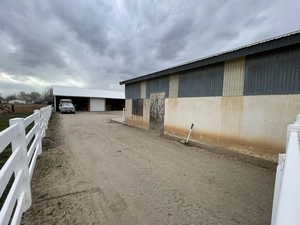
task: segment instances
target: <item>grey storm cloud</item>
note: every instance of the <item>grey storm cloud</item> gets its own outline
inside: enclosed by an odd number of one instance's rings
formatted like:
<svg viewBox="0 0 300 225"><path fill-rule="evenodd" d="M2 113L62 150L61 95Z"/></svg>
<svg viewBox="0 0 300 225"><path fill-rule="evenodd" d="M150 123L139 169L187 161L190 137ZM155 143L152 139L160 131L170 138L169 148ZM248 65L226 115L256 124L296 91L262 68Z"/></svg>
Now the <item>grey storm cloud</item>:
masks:
<svg viewBox="0 0 300 225"><path fill-rule="evenodd" d="M39 90L52 85L60 85L123 90L117 83L121 80L156 71L171 66L219 52L296 30L300 28L300 22L298 15L300 4L297 0L218 0L162 1L114 0L110 1L88 0L79 0L75 1L67 0L30 0L26 1L10 0L1 0L0 8L0 92L4 95L21 90Z"/></svg>

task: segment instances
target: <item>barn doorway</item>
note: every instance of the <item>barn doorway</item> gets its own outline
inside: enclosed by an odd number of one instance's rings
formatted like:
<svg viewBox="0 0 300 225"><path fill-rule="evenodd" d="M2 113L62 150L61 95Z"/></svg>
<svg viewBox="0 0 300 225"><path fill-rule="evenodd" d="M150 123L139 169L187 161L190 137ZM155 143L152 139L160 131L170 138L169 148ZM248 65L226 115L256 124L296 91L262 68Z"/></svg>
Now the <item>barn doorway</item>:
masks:
<svg viewBox="0 0 300 225"><path fill-rule="evenodd" d="M62 96L56 96L56 99L57 109L55 110L59 111L58 107L59 105L60 99L71 99L76 111L90 111L90 98L84 97L78 97Z"/></svg>
<svg viewBox="0 0 300 225"><path fill-rule="evenodd" d="M109 111L119 111L123 110L123 109L125 106L125 100L123 99L106 99L106 110Z"/></svg>

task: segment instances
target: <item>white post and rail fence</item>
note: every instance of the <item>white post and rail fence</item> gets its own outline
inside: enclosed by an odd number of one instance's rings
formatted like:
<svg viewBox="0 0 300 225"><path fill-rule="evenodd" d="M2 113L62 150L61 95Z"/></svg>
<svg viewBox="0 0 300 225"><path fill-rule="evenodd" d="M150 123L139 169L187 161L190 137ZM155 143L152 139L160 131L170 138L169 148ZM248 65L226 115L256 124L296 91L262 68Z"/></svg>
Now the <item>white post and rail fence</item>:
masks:
<svg viewBox="0 0 300 225"><path fill-rule="evenodd" d="M0 225L15 225L20 224L22 215L24 212L30 208L32 202L31 191L31 181L37 158L42 152L42 139L45 135L45 131L47 128L49 119L51 118L52 108L50 105L39 110L35 110L34 113L26 118L17 118L9 120L9 127L6 129L0 132L0 155L10 145L12 152L11 154L0 170L0 202Z"/></svg>

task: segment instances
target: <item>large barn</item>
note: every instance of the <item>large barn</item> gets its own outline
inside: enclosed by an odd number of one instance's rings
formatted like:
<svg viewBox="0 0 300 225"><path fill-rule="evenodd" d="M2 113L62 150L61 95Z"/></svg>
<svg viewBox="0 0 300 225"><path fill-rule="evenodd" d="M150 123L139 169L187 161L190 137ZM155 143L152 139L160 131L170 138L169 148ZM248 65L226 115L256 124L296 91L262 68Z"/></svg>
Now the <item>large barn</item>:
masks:
<svg viewBox="0 0 300 225"><path fill-rule="evenodd" d="M125 105L125 96L124 92L95 89L89 89L70 87L54 86L53 88L54 102L54 106L56 111L58 111L58 107L59 105L60 99L71 99L74 105L75 105L76 111L84 111L99 112L103 111L122 110Z"/></svg>
<svg viewBox="0 0 300 225"><path fill-rule="evenodd" d="M120 82L120 84L125 84L126 102L126 120L130 125L151 129L157 129L165 134L181 137L185 137L189 128L194 124L192 139L203 143L223 146L236 150L251 153L276 155L284 150L286 142L286 133L288 124L292 123L300 111L300 32L296 32L264 41L181 65Z"/></svg>

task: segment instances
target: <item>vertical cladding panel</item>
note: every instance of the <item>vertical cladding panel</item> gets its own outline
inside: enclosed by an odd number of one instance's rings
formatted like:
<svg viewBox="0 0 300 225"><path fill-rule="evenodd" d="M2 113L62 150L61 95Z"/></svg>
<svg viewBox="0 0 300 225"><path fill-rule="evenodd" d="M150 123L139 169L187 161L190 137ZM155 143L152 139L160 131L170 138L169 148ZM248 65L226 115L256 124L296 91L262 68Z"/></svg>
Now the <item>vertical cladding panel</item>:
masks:
<svg viewBox="0 0 300 225"><path fill-rule="evenodd" d="M135 83L133 84L126 84L125 87L125 93L126 99L137 99L141 97L141 87L140 83Z"/></svg>
<svg viewBox="0 0 300 225"><path fill-rule="evenodd" d="M245 71L245 57L237 59L231 61L225 62L224 69L224 73L223 92L223 96L241 96L243 95Z"/></svg>
<svg viewBox="0 0 300 225"><path fill-rule="evenodd" d="M126 99L125 102L126 111L125 114L126 112L125 117L127 118L131 118L132 114L132 99Z"/></svg>
<svg viewBox="0 0 300 225"><path fill-rule="evenodd" d="M160 78L147 81L146 90L146 97L149 98L152 93L159 93L163 92L165 93L165 97L168 97L169 93L169 78L168 76L166 77L160 77Z"/></svg>
<svg viewBox="0 0 300 225"><path fill-rule="evenodd" d="M178 96L178 91L179 79L179 75L172 75L171 77L170 75L169 84L169 98L177 98Z"/></svg>
<svg viewBox="0 0 300 225"><path fill-rule="evenodd" d="M144 102L143 107L143 120L149 123L150 117L150 99L144 99L143 104Z"/></svg>
<svg viewBox="0 0 300 225"><path fill-rule="evenodd" d="M246 61L245 86L244 91L244 95L261 95L284 94L296 94L300 93L300 45L290 47L250 56L247 56Z"/></svg>
<svg viewBox="0 0 300 225"><path fill-rule="evenodd" d="M132 114L135 115L139 116L143 116L143 99L133 99L132 102Z"/></svg>
<svg viewBox="0 0 300 225"><path fill-rule="evenodd" d="M185 72L179 76L179 86L178 97L193 97L216 96L222 96L223 92L223 83L224 63L219 63L221 64L216 64L204 67L189 71Z"/></svg>
<svg viewBox="0 0 300 225"><path fill-rule="evenodd" d="M140 90L141 88L141 98L144 99L146 98L146 87L147 83L145 81L140 83L141 87Z"/></svg>

